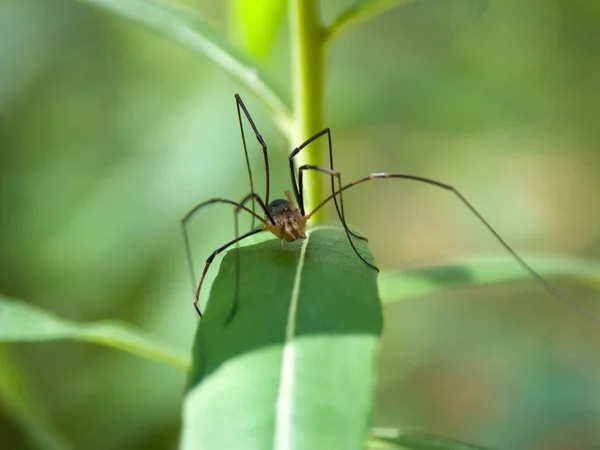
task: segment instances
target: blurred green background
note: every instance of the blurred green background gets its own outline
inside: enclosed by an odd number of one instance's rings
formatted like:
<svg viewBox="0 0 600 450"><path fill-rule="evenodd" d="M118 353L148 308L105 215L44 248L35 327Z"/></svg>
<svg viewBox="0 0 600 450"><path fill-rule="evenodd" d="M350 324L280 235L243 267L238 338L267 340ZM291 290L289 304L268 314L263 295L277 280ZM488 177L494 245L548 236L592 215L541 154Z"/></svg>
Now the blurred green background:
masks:
<svg viewBox="0 0 600 450"><path fill-rule="evenodd" d="M196 321L178 221L195 203L216 196L240 199L248 189L233 93L240 92L270 148L274 194L278 196L290 185L285 156L291 150L273 126L261 101L207 60L139 26L72 0L0 0L0 292L77 321L117 318L134 324L178 348L190 348ZM600 5L592 0L417 0L346 32L328 50L324 123L332 128L336 164L346 181L377 171L413 173L456 185L519 253L538 252L600 259L599 219L600 119ZM387 309L374 426L415 426L496 449L596 449L600 442L600 330L530 282L464 290L397 303ZM9 347L50 418L74 449L160 449L176 447L184 375L175 369L97 346L65 342L16 345ZM352 190L344 197L350 222L368 236L380 267L393 270L468 256L502 253L501 247L452 195L426 186L382 180ZM230 209L216 207L193 222L192 239L198 268L213 249L234 235ZM282 27L263 64L288 97L290 77L287 26ZM186 2L227 34L235 36L236 2L191 2ZM552 279L566 294L600 314L597 286ZM31 448L31 443L6 412L0 418L2 448ZM321 3L326 24L353 2L338 0ZM251 151L259 188L262 192L261 154L253 144Z"/></svg>

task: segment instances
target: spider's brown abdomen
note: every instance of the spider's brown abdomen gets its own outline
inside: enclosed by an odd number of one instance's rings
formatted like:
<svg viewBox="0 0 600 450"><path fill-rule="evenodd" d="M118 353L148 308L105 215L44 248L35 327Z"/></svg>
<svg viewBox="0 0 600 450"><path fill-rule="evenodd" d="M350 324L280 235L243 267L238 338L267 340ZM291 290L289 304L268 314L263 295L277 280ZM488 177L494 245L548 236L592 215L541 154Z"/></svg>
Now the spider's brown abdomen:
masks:
<svg viewBox="0 0 600 450"><path fill-rule="evenodd" d="M298 209L291 206L289 201L282 199L277 199L270 202L267 208L271 217L275 224L272 224L268 216L265 216L266 224L264 229L270 231L279 238L289 242L300 238L303 239L307 237L304 230L307 218L303 217Z"/></svg>
<svg viewBox="0 0 600 450"><path fill-rule="evenodd" d="M278 215L291 214L292 210L288 201L284 199L275 199L268 204L267 208L270 214L271 214L275 220L274 216Z"/></svg>

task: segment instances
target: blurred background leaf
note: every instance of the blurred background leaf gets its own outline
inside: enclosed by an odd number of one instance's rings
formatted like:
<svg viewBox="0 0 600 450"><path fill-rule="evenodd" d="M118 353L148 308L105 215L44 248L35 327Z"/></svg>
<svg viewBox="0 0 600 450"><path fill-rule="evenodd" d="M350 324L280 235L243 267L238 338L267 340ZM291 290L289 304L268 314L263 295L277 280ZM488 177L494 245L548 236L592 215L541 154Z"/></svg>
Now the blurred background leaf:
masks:
<svg viewBox="0 0 600 450"><path fill-rule="evenodd" d="M386 444L393 448L412 450L486 450L486 448L474 444L458 441L418 430L402 429L378 429L376 428L371 430L371 435L369 450L375 450L378 448L385 448Z"/></svg>
<svg viewBox="0 0 600 450"><path fill-rule="evenodd" d="M499 283L519 281L530 281L531 275L521 267L508 252L506 256L472 258L468 260L450 262L411 268L401 271L381 271L378 278L379 293L382 302L398 301L428 294L436 293L456 287L468 287L487 286ZM569 280L593 287L598 287L600 280L600 263L582 259L536 255L522 255L525 261L536 269L537 273L547 280L558 278Z"/></svg>
<svg viewBox="0 0 600 450"><path fill-rule="evenodd" d="M175 1L166 2L161 0L80 0L130 20L137 24L146 26L196 52L201 53L231 76L239 81L262 98L271 109L274 122L279 125L283 133L287 132L289 118L285 102L278 95L270 82L254 61L250 59L229 42L205 20L191 9ZM256 43L256 35L246 34L248 44L254 46L249 50L265 51L270 42L263 36L260 43ZM264 23L263 27L276 26L281 20L283 14L277 14L272 20ZM238 24L248 26L253 17L249 16ZM281 3L278 8L282 13L285 4ZM252 11L248 10L246 15L250 15ZM271 42L274 35L274 31L270 37ZM264 4L262 10L267 11Z"/></svg>
<svg viewBox="0 0 600 450"><path fill-rule="evenodd" d="M261 100L206 59L145 28L75 1L0 0L0 291L77 322L116 319L132 323L173 348L190 349L196 320L178 220L197 202L217 195L239 200L248 189L233 93L241 93L270 149L274 196L289 188L286 155L289 151ZM329 48L325 120L332 130L336 164L347 181L375 171L398 171L432 177L457 186L518 252L540 252L600 261L599 143L600 69L596 43L600 38L600 6L593 0L556 0L548 1L418 0L386 12L341 35ZM374 426L415 426L437 435L496 448L549 449L589 448L600 442L599 331L527 279L486 287L453 289L386 305ZM184 376L179 370L95 346L66 342L12 344L11 352L56 428L73 449L163 449L176 447ZM348 220L368 237L380 267L394 271L500 252L498 245L453 198L426 187L381 182L357 188L344 197ZM233 236L231 209L216 207L193 222L192 241L198 269L213 249ZM285 23L265 61L265 69L276 86L288 86L289 73ZM227 2L189 2L185 3L224 35L233 21ZM598 292L594 286L552 279L569 296L598 313ZM16 449L32 447L19 426L5 411L0 426L3 443ZM322 1L324 23L331 23L355 1ZM254 141L249 149L260 187L261 151Z"/></svg>
<svg viewBox="0 0 600 450"><path fill-rule="evenodd" d="M246 52L261 60L265 59L270 51L286 17L287 0L231 0L228 5L232 32L235 40Z"/></svg>
<svg viewBox="0 0 600 450"><path fill-rule="evenodd" d="M21 370L9 351L6 345L0 344L0 383L0 405L22 429L26 438L33 444L40 448L51 450L62 450L70 448L46 416L44 408L30 391L25 375Z"/></svg>
<svg viewBox="0 0 600 450"><path fill-rule="evenodd" d="M45 311L22 302L7 299L0 296L0 342L37 342L57 340L76 340L103 345L114 348L176 367L184 371L189 369L189 360L182 352L166 347L143 333L126 324L115 321L109 321L90 323L79 323L63 320Z"/></svg>
<svg viewBox="0 0 600 450"><path fill-rule="evenodd" d="M326 41L333 41L344 30L351 29L359 24L379 15L390 9L406 4L413 0L358 0L344 11L340 12L336 18L327 26L326 33Z"/></svg>

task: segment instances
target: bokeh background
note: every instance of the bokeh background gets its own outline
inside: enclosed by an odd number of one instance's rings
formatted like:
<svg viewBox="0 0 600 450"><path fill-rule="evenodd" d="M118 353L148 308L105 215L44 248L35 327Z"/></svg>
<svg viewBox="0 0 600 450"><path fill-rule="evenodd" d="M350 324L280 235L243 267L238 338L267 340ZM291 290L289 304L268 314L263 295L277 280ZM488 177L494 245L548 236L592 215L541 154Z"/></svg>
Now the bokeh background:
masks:
<svg viewBox="0 0 600 450"><path fill-rule="evenodd" d="M274 193L281 193L290 183L285 158L291 149L274 127L262 102L207 60L139 26L72 0L0 0L0 292L77 321L116 318L130 322L177 348L189 349L196 323L178 221L197 202L217 195L239 200L248 190L233 94L239 91L271 148ZM600 120L600 5L592 0L418 0L345 32L328 50L324 122L332 128L337 167L348 181L373 171L394 171L423 175L456 185L519 253L539 252L600 260L599 218ZM543 450L599 448L600 442L600 328L567 308L532 281L469 289L405 301L387 308L374 426L413 426L494 448ZM69 342L13 345L10 349L54 424L76 449L159 449L176 447L184 373L105 348ZM502 248L453 196L430 187L381 180L347 192L348 220L368 236L380 267L398 269L474 255L501 254ZM192 237L197 265L215 248L234 234L230 210L218 207L194 221ZM264 60L266 70L285 94L290 95L287 28L284 24ZM235 2L191 2L186 2L227 34L235 36ZM551 280L568 295L600 314L598 286L567 280ZM2 448L31 448L31 443L6 413L0 416ZM321 6L327 23L353 2L328 0ZM261 187L260 151L250 148Z"/></svg>

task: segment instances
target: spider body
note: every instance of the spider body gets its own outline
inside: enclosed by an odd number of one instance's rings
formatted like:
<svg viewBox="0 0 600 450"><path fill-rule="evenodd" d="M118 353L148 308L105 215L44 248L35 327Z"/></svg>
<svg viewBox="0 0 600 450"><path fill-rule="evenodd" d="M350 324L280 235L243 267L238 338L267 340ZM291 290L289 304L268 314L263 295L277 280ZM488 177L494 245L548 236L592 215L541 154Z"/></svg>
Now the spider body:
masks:
<svg viewBox="0 0 600 450"><path fill-rule="evenodd" d="M306 223L310 217L309 215L303 215L295 205L292 199L289 191L285 191L287 199L278 199L271 201L267 207L270 216L273 220L273 224L269 221L269 217L265 214L265 219L264 230L272 233L281 240L282 249L284 249L284 243L306 238L305 227Z"/></svg>

